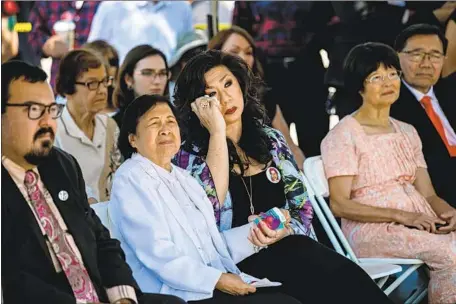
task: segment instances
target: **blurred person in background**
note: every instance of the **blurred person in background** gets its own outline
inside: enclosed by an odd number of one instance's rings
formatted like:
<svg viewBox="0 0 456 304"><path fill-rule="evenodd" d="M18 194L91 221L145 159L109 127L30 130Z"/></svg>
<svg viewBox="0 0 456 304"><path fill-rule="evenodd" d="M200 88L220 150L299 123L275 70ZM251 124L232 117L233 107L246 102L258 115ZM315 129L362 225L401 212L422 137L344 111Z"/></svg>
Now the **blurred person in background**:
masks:
<svg viewBox="0 0 456 304"><path fill-rule="evenodd" d="M452 206L456 208L456 193L455 189L456 169L456 72L442 79L441 74L444 63L448 43L444 35L437 26L426 24L416 24L405 29L396 37L395 49L398 53L403 74L401 92L398 101L391 107L391 116L413 125L417 130L422 142L424 155L432 181L438 195L444 199Z"/></svg>
<svg viewBox="0 0 456 304"><path fill-rule="evenodd" d="M34 53L28 41L29 32L32 28L32 25L29 21L29 17L31 10L34 5L34 1L2 1L2 16L8 16L9 23L7 23L12 30L17 23L18 25L16 29L19 41L18 50L17 54L10 59L16 60L20 60L35 65L40 66L40 60L41 58ZM8 38L6 37L3 41L7 42ZM6 61L4 57L1 58ZM3 26L4 21L2 21Z"/></svg>
<svg viewBox="0 0 456 304"><path fill-rule="evenodd" d="M78 161L81 166L83 176L86 183L88 196L91 203L109 200L113 175L121 162L120 152L117 148L117 141L119 130L114 120L104 114L100 114L106 107L108 88L112 81L102 57L96 53L85 49L71 51L65 55L60 64L58 76L56 80L56 88L58 93L67 99L67 104L63 111L62 115L58 120L58 126L55 145L65 151L70 152Z"/></svg>
<svg viewBox="0 0 456 304"><path fill-rule="evenodd" d="M229 29L220 31L217 35L212 38L209 43L208 48L223 51L238 56L244 60L256 76L264 80L264 71L258 58L254 40L247 31L237 26L233 26ZM272 127L280 131L284 136L288 145L290 148L300 169L302 170L305 157L300 148L294 144L290 136L290 132L289 127L283 115L277 100L270 99L272 95L268 88L263 88L262 101L265 106Z"/></svg>
<svg viewBox="0 0 456 304"><path fill-rule="evenodd" d="M191 5L192 9L193 21L193 25L195 29L205 30L206 32L208 22L207 15L212 15L212 6L214 1L206 0L190 0ZM218 11L218 22L219 30L227 29L231 26L232 22L233 11L235 3L235 1L217 1Z"/></svg>
<svg viewBox="0 0 456 304"><path fill-rule="evenodd" d="M122 63L128 52L133 48L139 45L145 44L149 44L163 52L169 61L176 47L180 35L193 28L192 21L192 13L190 5L187 1L103 1L100 5L99 9L95 15L90 32L89 38L89 42L95 40L105 40L115 48L119 53L120 63Z"/></svg>
<svg viewBox="0 0 456 304"><path fill-rule="evenodd" d="M130 50L127 54L120 68L118 78L113 96L114 104L120 110L113 117L120 129L124 114L127 107L136 97L147 94L163 95L166 96L169 94L169 82L171 75L166 58L163 52L149 45L139 45Z"/></svg>
<svg viewBox="0 0 456 304"><path fill-rule="evenodd" d="M15 2L11 1L6 1L1 3L1 49L1 62L3 63L14 57L18 55L19 49L19 38L18 34L14 29L16 22L16 15L19 11L19 7Z"/></svg>
<svg viewBox="0 0 456 304"><path fill-rule="evenodd" d="M446 56L442 72L442 77L446 77L456 72L456 9L454 9L452 14L449 19L446 28L445 35L448 41L448 44L446 52Z"/></svg>
<svg viewBox="0 0 456 304"><path fill-rule="evenodd" d="M169 64L171 72L171 79L169 83L169 87L170 101L173 102L173 96L175 83L180 73L190 59L201 52L205 51L207 48L208 40L206 35L200 30L193 30L195 31L188 32L182 35L178 42L177 48L170 61Z"/></svg>
<svg viewBox="0 0 456 304"><path fill-rule="evenodd" d="M296 124L298 143L306 157L319 155L321 141L329 129L329 118L325 109L325 100L327 96L327 92L323 82L325 70L319 52L323 46L324 40L322 35L331 16L331 6L329 2L311 1L236 1L233 16L233 24L245 29L253 38L258 51L257 56L263 64L266 84L272 89L270 98L277 102L287 122Z"/></svg>
<svg viewBox="0 0 456 304"><path fill-rule="evenodd" d="M109 85L108 89L107 108L102 112L110 115L114 115L117 111L117 109L113 103L113 97L114 87L117 81L117 77L119 68L119 59L117 51L110 44L105 41L101 40L96 40L89 43L83 44L83 48L91 50L99 53L103 57L106 62L108 66L108 75L113 78L113 82Z"/></svg>
<svg viewBox="0 0 456 304"><path fill-rule="evenodd" d="M35 54L40 57L51 57L52 61L50 83L55 90L55 78L58 70L60 59L70 50L68 45L61 36L55 33L53 27L56 22L62 20L66 20L74 22L75 26L74 35L74 48L78 48L86 42L88 37L93 17L99 5L100 1L36 1L29 16L29 20L32 24L32 30L28 36L28 41Z"/></svg>

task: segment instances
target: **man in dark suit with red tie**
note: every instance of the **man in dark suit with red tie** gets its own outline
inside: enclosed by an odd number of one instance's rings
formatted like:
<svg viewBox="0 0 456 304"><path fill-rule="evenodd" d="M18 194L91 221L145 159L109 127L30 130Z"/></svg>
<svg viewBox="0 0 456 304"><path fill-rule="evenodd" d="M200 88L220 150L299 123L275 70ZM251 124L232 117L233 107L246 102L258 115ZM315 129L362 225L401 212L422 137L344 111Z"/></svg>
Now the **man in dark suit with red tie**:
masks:
<svg viewBox="0 0 456 304"><path fill-rule="evenodd" d="M109 233L89 206L81 170L75 158L69 154L53 147L57 124L56 120L62 112L62 106L55 103L54 96L45 72L39 68L20 61L10 61L2 65L1 127L2 147L1 239L2 243L1 270L2 297L5 303L51 303L60 304L93 303L135 304L139 303L162 304L180 304L186 302L171 296L142 294L137 285L118 241L110 238Z"/></svg>
<svg viewBox="0 0 456 304"><path fill-rule="evenodd" d="M395 118L411 124L416 128L422 141L424 155L427 163L430 176L437 194L454 207L456 206L456 72L445 78L440 78L448 42L438 27L426 24L416 24L405 29L396 37L395 48L399 55L403 76L400 96L391 109L391 116Z"/></svg>

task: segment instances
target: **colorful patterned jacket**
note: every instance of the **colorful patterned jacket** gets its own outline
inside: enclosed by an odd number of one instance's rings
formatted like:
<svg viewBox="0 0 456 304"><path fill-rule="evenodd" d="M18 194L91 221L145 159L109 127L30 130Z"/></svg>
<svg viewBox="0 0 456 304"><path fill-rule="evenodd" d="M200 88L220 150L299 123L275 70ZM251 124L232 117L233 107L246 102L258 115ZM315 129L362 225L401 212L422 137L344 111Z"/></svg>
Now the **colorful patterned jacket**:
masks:
<svg viewBox="0 0 456 304"><path fill-rule="evenodd" d="M311 223L313 215L313 210L308 196L306 187L304 186L302 176L282 134L278 131L269 127L264 128L271 141L272 147L271 153L274 164L279 170L285 185L285 194L286 200L283 207L289 211L292 218L291 226L296 234L311 235ZM216 221L220 231L223 231L231 228L233 215L231 198L229 190L222 207L217 197L215 186L210 170L203 157L196 155L196 153L190 153L181 149L176 156L173 161L176 165L189 171L193 177L195 177L206 192L213 205Z"/></svg>

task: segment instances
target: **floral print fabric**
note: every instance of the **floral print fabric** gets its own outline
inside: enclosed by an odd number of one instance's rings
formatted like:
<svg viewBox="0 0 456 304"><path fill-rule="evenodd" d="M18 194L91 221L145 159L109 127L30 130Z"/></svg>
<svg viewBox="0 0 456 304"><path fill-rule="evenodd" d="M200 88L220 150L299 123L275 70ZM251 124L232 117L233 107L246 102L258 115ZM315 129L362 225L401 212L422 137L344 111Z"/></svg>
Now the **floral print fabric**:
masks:
<svg viewBox="0 0 456 304"><path fill-rule="evenodd" d="M272 128L265 126L265 130L271 141L272 148L270 152L275 164L283 178L285 186L285 194L286 200L283 208L288 209L292 218L291 222L291 226L296 234L311 235L311 223L313 216L313 210L303 181L302 176L282 134L278 131ZM213 206L217 224L221 232L231 228L233 214L231 197L229 191L222 206L217 197L215 185L209 168L203 157L198 156L196 152L188 152L181 149L174 159L176 165L189 171L198 181L205 190Z"/></svg>

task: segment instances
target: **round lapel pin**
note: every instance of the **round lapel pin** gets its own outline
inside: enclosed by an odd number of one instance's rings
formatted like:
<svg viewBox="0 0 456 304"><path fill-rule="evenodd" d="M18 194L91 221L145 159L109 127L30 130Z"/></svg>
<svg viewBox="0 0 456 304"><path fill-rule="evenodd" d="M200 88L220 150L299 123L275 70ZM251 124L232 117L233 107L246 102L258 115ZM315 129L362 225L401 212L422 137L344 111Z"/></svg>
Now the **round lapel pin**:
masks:
<svg viewBox="0 0 456 304"><path fill-rule="evenodd" d="M280 182L281 178L281 177L280 173L278 169L274 167L269 167L266 171L266 173L267 177L270 182L275 184Z"/></svg>
<svg viewBox="0 0 456 304"><path fill-rule="evenodd" d="M67 201L69 196L67 191L63 190L59 192L58 195L59 199L62 201Z"/></svg>

